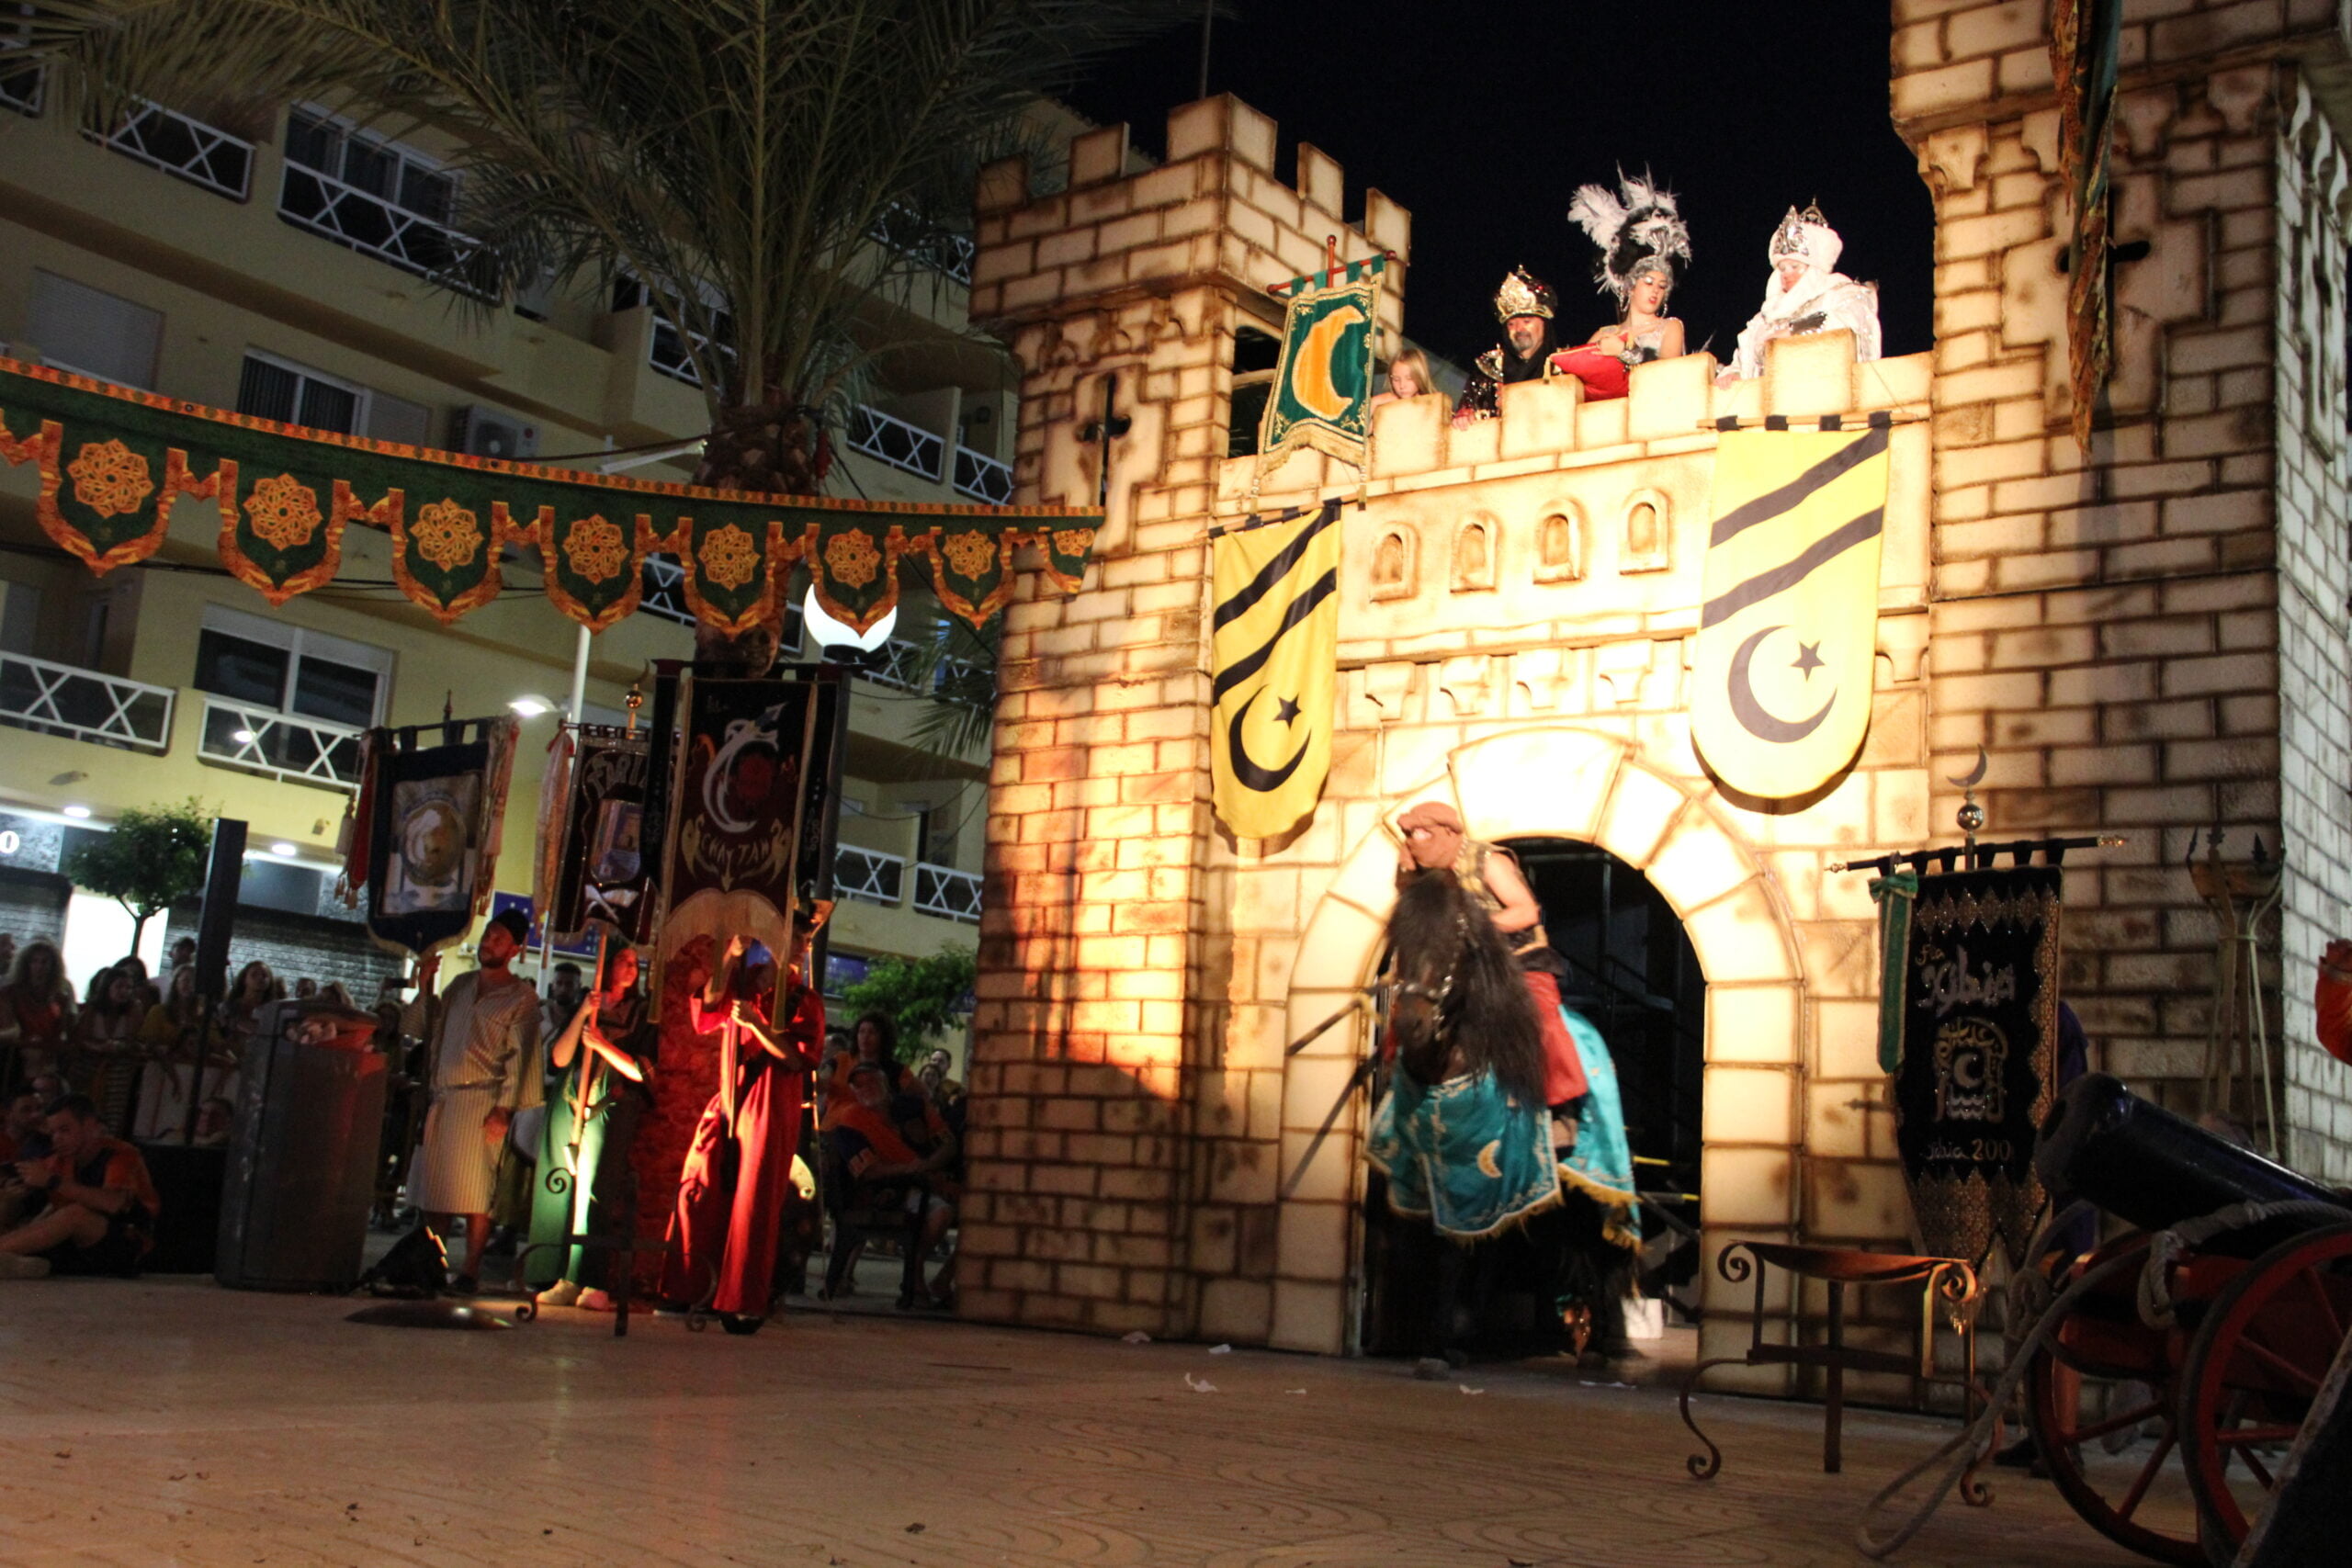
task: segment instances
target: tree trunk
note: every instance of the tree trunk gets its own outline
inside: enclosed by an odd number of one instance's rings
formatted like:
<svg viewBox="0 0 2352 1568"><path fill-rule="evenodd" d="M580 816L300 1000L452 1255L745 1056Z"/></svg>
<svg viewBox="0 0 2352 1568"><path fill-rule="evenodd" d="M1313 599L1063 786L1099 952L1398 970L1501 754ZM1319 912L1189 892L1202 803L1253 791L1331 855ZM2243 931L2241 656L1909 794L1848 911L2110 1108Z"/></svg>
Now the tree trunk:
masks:
<svg viewBox="0 0 2352 1568"><path fill-rule="evenodd" d="M717 412L693 483L705 487L768 494L817 495L829 463L817 411L783 402L729 407ZM695 665L706 671L763 674L776 658L780 627L772 624L730 636L698 624L695 629Z"/></svg>

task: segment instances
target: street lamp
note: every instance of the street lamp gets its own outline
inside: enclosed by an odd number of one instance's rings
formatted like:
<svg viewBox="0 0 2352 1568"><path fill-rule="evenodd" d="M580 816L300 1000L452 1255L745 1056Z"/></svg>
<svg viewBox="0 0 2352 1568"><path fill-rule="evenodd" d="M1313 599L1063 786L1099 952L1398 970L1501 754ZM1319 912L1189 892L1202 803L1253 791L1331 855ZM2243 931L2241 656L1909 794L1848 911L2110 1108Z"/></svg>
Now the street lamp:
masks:
<svg viewBox="0 0 2352 1568"><path fill-rule="evenodd" d="M895 607L863 634L824 611L812 586L804 596L803 612L805 623L816 639L821 660L861 667L865 661L862 658L844 655L869 655L886 645L894 631L899 613Z"/></svg>

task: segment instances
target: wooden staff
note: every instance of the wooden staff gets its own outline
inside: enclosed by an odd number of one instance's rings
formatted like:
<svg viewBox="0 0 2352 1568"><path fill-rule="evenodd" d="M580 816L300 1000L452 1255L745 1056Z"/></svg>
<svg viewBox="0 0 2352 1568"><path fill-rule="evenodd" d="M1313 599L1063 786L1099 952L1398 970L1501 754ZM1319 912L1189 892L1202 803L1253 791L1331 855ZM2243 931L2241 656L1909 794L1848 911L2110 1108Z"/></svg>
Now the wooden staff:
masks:
<svg viewBox="0 0 2352 1568"><path fill-rule="evenodd" d="M577 1048L587 1055L574 1075L571 1129L567 1154L568 1168L575 1183L583 1179L579 1166L585 1121L596 1100L604 1066L602 1055L588 1043L587 1034L595 1022L609 944L609 932L599 926L594 980L581 1005L582 1019Z"/></svg>

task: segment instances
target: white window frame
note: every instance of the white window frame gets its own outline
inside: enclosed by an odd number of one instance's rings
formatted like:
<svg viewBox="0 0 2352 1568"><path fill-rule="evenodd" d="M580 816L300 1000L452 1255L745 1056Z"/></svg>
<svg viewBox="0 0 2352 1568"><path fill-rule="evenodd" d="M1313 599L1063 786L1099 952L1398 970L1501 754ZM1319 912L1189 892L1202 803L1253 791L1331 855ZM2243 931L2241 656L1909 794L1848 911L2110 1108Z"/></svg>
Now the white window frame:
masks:
<svg viewBox="0 0 2352 1568"><path fill-rule="evenodd" d="M319 369L304 363L248 344L244 351L244 357L257 360L308 379L355 394L354 430L343 433L365 437L373 410L373 390L366 385ZM300 424L301 396L298 386L292 418L285 423Z"/></svg>
<svg viewBox="0 0 2352 1568"><path fill-rule="evenodd" d="M452 212L449 218L435 217L407 207L398 196L383 197L361 193L404 214L456 235L460 232L450 223L465 176L446 160L432 155L408 142L370 130L349 117L311 101L295 104L288 114L299 113L334 127L346 142L356 138L398 159L404 167L412 164L429 173L447 176L451 183ZM344 169L328 172L300 164L296 165L348 186Z"/></svg>
<svg viewBox="0 0 2352 1568"><path fill-rule="evenodd" d="M45 274L60 282L153 316L156 324L153 357L150 376L160 376L164 334L169 319L164 311L141 301L51 268L37 266L31 270L36 275ZM120 379L51 355L46 344L36 344L41 351L44 367L108 384L150 392L156 389L147 382ZM26 307L28 325L33 294L38 288L37 281L28 291Z"/></svg>
<svg viewBox="0 0 2352 1568"><path fill-rule="evenodd" d="M203 607L200 628L286 650L288 656L286 679L274 711L300 722L335 723L293 710L291 701L301 660L309 656L375 672L378 678L370 725L383 724L397 660L392 649L351 640L273 618L257 615L209 602Z"/></svg>

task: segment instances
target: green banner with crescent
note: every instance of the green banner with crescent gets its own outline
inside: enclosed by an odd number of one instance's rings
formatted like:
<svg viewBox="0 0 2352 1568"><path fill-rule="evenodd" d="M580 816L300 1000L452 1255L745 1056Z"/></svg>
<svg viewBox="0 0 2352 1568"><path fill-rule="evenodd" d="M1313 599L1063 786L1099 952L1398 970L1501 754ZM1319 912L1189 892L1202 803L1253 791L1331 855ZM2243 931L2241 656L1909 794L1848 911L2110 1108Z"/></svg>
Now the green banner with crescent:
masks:
<svg viewBox="0 0 2352 1568"><path fill-rule="evenodd" d="M902 560L920 558L949 611L979 626L1010 598L1017 570L1036 570L1065 592L1077 588L1102 516L1099 509L910 503L757 495L482 458L320 432L205 407L0 357L0 467L32 466L40 478L35 514L50 539L99 573L143 559L164 546L176 506L197 503L220 515L217 548L224 567L276 604L332 581L340 569L344 530L354 522L391 535L394 579L407 596L447 624L500 592L502 546L537 546L545 565L545 592L562 615L599 630L639 607L645 555L673 549L685 568L685 594L697 617L729 633L780 618L794 570L805 565L831 610L862 631L897 605Z"/></svg>
<svg viewBox="0 0 2352 1568"><path fill-rule="evenodd" d="M1262 419L1253 488L1301 446L1318 450L1368 473L1375 332L1386 256L1293 280L1276 375Z"/></svg>

